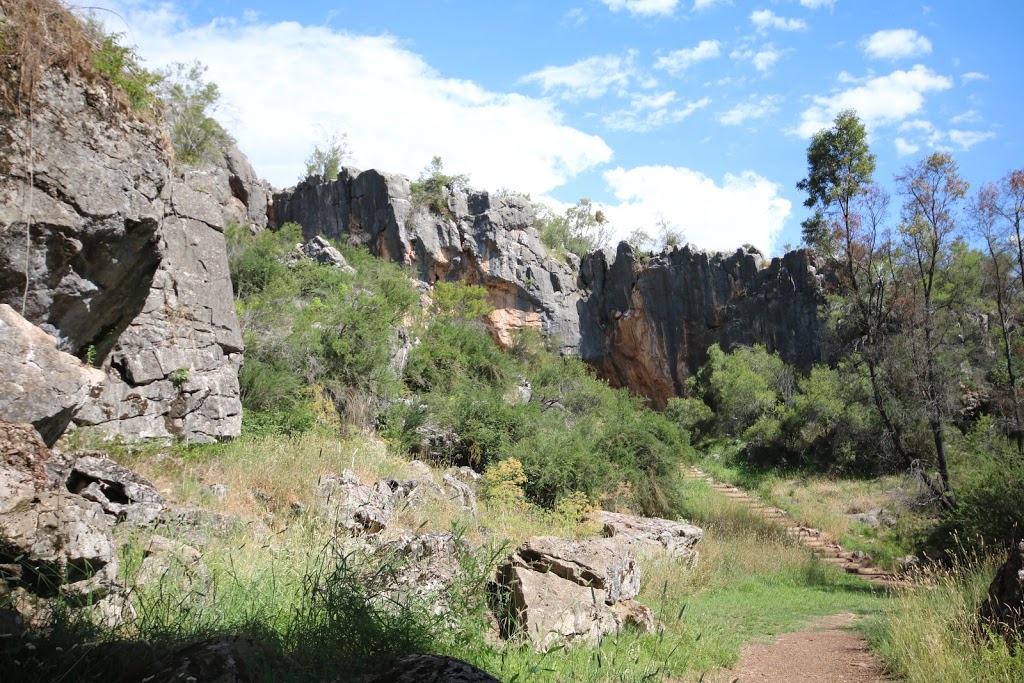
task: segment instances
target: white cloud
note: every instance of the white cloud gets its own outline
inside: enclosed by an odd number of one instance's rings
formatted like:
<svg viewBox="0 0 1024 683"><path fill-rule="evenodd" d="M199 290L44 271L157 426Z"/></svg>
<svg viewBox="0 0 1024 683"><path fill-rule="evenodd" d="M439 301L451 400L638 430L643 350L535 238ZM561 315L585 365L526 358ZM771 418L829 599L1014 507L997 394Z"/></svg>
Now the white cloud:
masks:
<svg viewBox="0 0 1024 683"><path fill-rule="evenodd" d="M723 113L717 118L722 125L742 125L748 121L762 118L778 110L781 100L780 96L767 96L759 98L751 98L748 102L742 103Z"/></svg>
<svg viewBox="0 0 1024 683"><path fill-rule="evenodd" d="M404 173L415 177L434 155L441 155L448 170L470 174L473 185L483 188L505 187L538 194L550 191L586 169L611 160L613 150L598 136L587 134L563 122L561 112L548 100L490 91L473 82L444 77L393 37L359 35L294 23L244 23L220 20L201 26L191 26L166 3L118 5L108 2L131 25L133 37L150 66L197 59L208 65L207 77L218 84L227 109L236 119L227 125L260 174L278 187L295 183L304 159L325 130L347 133L356 166Z"/></svg>
<svg viewBox="0 0 1024 683"><path fill-rule="evenodd" d="M968 151L974 145L987 141L996 137L996 133L989 131L968 131L953 129L949 131L949 138L952 143L964 151Z"/></svg>
<svg viewBox="0 0 1024 683"><path fill-rule="evenodd" d="M702 40L694 47L675 50L658 58L654 68L666 70L673 74L679 74L698 62L719 57L720 53L720 43L716 40Z"/></svg>
<svg viewBox="0 0 1024 683"><path fill-rule="evenodd" d="M807 24L803 20L797 19L789 19L776 15L769 9L753 11L750 16L751 21L759 31L766 31L769 29L774 29L787 31L807 30Z"/></svg>
<svg viewBox="0 0 1024 683"><path fill-rule="evenodd" d="M717 4L722 4L725 2L731 2L731 0L695 0L693 11L702 11L711 7Z"/></svg>
<svg viewBox="0 0 1024 683"><path fill-rule="evenodd" d="M979 123L983 118L977 110L972 109L950 118L950 123L954 124L971 123Z"/></svg>
<svg viewBox="0 0 1024 683"><path fill-rule="evenodd" d="M800 4L804 7L811 9L817 9L823 7L827 7L831 8L834 7L836 0L800 0Z"/></svg>
<svg viewBox="0 0 1024 683"><path fill-rule="evenodd" d="M966 83L978 80L988 80L989 76L986 74L978 72L969 72L965 73L961 76L961 80Z"/></svg>
<svg viewBox="0 0 1024 683"><path fill-rule="evenodd" d="M932 45L930 41L913 29L893 29L877 31L862 42L865 53L871 59L889 59L893 60L927 54L932 51Z"/></svg>
<svg viewBox="0 0 1024 683"><path fill-rule="evenodd" d="M619 203L604 206L605 214L616 228L616 237L622 239L636 227L651 229L660 216L684 231L686 239L704 249L732 251L746 243L752 243L767 254L772 252L777 238L792 209L792 203L781 196L781 186L751 171L725 175L720 184L699 172L684 167L644 166L630 169L619 167L605 172L603 176Z"/></svg>
<svg viewBox="0 0 1024 683"><path fill-rule="evenodd" d="M602 0L607 7L614 12L625 10L634 15L642 16L669 15L673 14L680 0Z"/></svg>
<svg viewBox="0 0 1024 683"><path fill-rule="evenodd" d="M759 50L755 50L751 48L741 49L736 49L730 53L730 57L737 60L748 61L760 72L767 72L783 56L783 51L777 49L770 43L765 45Z"/></svg>
<svg viewBox="0 0 1024 683"><path fill-rule="evenodd" d="M897 153L901 157L916 154L920 149L919 145L910 143L902 137L896 137L894 141Z"/></svg>
<svg viewBox="0 0 1024 683"><path fill-rule="evenodd" d="M712 102L707 96L697 101L684 103L679 101L675 92L670 91L656 95L633 95L630 108L614 112L602 118L602 122L611 129L635 132L645 132L654 128L680 122L698 110L707 106Z"/></svg>
<svg viewBox="0 0 1024 683"><path fill-rule="evenodd" d="M926 93L950 89L953 84L950 78L940 75L921 65L915 65L912 69L895 71L887 75L869 78L862 84L829 96L817 96L813 98L813 105L802 112L800 122L795 132L804 137L809 137L819 130L828 127L838 112L845 109L854 109L862 120L870 126L895 124L923 110Z"/></svg>
<svg viewBox="0 0 1024 683"><path fill-rule="evenodd" d="M633 63L636 55L635 51L628 51L625 56L611 55L589 57L567 66L549 66L522 77L519 82L537 82L544 92L559 91L564 98L573 100L580 99L592 99L604 96L609 90L616 89L622 93L637 74Z"/></svg>

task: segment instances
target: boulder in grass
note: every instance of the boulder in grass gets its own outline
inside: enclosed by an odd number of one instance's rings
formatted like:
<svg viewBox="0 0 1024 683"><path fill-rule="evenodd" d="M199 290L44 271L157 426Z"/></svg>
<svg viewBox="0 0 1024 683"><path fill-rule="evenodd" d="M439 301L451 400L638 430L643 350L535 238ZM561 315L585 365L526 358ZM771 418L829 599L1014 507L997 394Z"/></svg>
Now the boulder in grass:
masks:
<svg viewBox="0 0 1024 683"><path fill-rule="evenodd" d="M1024 636L1024 541L1011 551L1007 560L998 570L989 588L988 595L980 607L980 617L983 625L1008 639L1018 638Z"/></svg>

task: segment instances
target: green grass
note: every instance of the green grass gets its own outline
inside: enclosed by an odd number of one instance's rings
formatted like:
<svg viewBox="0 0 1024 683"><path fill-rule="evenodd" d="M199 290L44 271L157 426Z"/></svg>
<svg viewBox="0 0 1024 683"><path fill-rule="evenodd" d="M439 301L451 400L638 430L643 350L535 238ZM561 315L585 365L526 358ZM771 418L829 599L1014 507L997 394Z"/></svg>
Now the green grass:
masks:
<svg viewBox="0 0 1024 683"><path fill-rule="evenodd" d="M1024 645L1019 642L1008 644L1000 638L984 636L977 620L978 607L986 594L988 586L1002 557L990 557L948 570L932 571L923 576L917 588L898 595L879 616L869 623L868 635L872 646L887 662L891 670L909 683L956 683L964 681L991 683L1017 683L1024 680Z"/></svg>

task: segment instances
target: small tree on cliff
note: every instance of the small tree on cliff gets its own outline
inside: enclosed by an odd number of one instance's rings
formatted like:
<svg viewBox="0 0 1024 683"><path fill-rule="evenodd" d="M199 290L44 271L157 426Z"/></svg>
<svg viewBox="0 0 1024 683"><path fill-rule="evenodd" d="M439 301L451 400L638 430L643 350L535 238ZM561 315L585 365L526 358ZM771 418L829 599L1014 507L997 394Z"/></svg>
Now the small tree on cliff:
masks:
<svg viewBox="0 0 1024 683"><path fill-rule="evenodd" d="M338 178L343 162L351 156L347 141L347 135L330 135L323 144L316 144L313 150L305 161L305 173L298 179L302 181L315 175L326 181L332 181Z"/></svg>
<svg viewBox="0 0 1024 683"><path fill-rule="evenodd" d="M191 63L174 63L159 72L162 78L157 88L157 94L163 106L163 117L170 133L177 160L189 164L215 161L234 141L224 128L212 116L219 106L220 92L216 84L203 80L207 67L195 60Z"/></svg>

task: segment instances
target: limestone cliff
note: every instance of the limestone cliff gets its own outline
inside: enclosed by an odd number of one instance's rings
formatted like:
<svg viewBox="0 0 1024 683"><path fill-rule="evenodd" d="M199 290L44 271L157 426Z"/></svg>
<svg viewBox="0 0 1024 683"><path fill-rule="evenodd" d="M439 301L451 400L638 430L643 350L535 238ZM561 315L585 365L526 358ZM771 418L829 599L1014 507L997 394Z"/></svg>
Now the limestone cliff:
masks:
<svg viewBox="0 0 1024 683"><path fill-rule="evenodd" d="M703 252L688 246L641 258L627 243L621 243L616 254L600 251L587 256L581 269L581 285L587 294L582 309L580 353L601 376L616 386L627 387L650 400L657 407L663 407L670 397L683 395L685 379L707 360L707 348L716 342L726 350L737 345L762 344L791 364L804 368L824 360L820 341L823 328L819 310L824 301L821 279L807 250L791 252L761 268L759 254L739 250L730 256Z"/></svg>
<svg viewBox="0 0 1024 683"><path fill-rule="evenodd" d="M401 175L345 168L337 180L326 183L315 177L274 196L271 225L276 228L288 222L300 223L306 239L318 234L368 247L378 257L410 266L420 280L430 285L439 280L460 280L485 286L496 309L486 322L498 342L507 345L514 330L534 327L553 339L567 352L575 353L579 344L577 268L548 257L533 227L533 205L520 196L492 196L485 192L450 192L447 196L449 215L442 215L412 204L409 180Z"/></svg>
<svg viewBox="0 0 1024 683"><path fill-rule="evenodd" d="M60 349L103 369L107 380L74 412L73 421L131 437L181 435L194 440L209 440L239 434L241 409L237 379L242 344L231 293L223 231L228 220L265 226L269 193L238 150L229 150L222 161L208 168L174 172L170 144L151 114L140 114L119 98L117 89L91 70L89 30L57 4L9 0L0 24L10 45L33 53L0 55L0 301L55 338Z"/></svg>
<svg viewBox="0 0 1024 683"><path fill-rule="evenodd" d="M613 385L627 387L662 408L669 397L683 395L686 380L707 358L707 347L716 342L724 346L762 344L802 368L821 360L819 308L824 301L821 280L807 251L792 252L762 267L760 254L738 251L732 255L710 254L687 247L641 257L625 242L615 251L597 251L580 262L574 258L567 264L548 257L533 227L533 208L523 197L491 196L483 192L450 192L447 197L450 218L412 205L408 179L397 175L345 169L337 181L327 183L315 178L274 196L272 227L296 221L307 238L319 234L368 246L377 256L411 266L421 281L460 280L485 286L496 309L487 321L494 338L507 345L512 330L533 326L556 340L564 353L578 354Z"/></svg>

